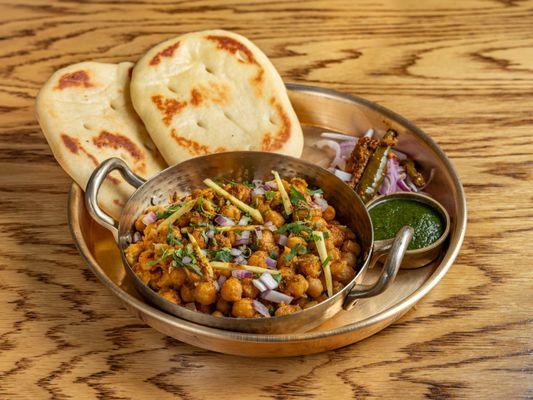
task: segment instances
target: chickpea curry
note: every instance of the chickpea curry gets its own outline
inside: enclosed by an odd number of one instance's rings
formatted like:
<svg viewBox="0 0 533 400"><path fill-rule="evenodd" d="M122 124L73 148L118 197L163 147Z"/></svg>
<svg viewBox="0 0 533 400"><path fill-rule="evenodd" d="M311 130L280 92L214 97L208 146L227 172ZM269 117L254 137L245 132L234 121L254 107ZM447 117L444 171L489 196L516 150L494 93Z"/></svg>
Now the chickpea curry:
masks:
<svg viewBox="0 0 533 400"><path fill-rule="evenodd" d="M355 277L357 261L361 251L354 233L336 219L335 210L324 198L321 188L310 188L304 179L297 177L282 179L276 171L272 171L274 179L266 182L259 180L241 182L204 180L206 188L193 190L188 196L171 195L169 204L148 207L136 221L131 244L124 250L127 261L139 278L166 300L193 310L221 317L249 318L278 316L293 313L320 303L338 292Z"/></svg>

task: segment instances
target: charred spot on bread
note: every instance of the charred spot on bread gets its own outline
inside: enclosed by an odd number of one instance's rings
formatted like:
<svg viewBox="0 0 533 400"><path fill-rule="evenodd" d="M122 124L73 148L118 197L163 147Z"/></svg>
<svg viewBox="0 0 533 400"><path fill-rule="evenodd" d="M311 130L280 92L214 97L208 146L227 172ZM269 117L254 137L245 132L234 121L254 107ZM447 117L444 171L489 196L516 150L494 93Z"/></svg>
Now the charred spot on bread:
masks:
<svg viewBox="0 0 533 400"><path fill-rule="evenodd" d="M164 98L162 95L155 95L151 97L152 101L156 106L162 113L164 117L163 118L163 123L168 126L172 120L173 116L175 115L183 108L187 105L187 101L179 101L175 99Z"/></svg>
<svg viewBox="0 0 533 400"><path fill-rule="evenodd" d="M97 137L93 137L92 141L95 146L99 148L108 147L117 150L121 148L127 151L133 159L136 165L136 172L144 173L145 171L144 155L137 145L126 136L103 130Z"/></svg>
<svg viewBox="0 0 533 400"><path fill-rule="evenodd" d="M206 145L201 144L191 139L186 138L178 135L175 129L171 129L171 134L172 138L182 147L186 149L190 154L195 156L206 155L214 153L227 151L224 147L219 147L213 151Z"/></svg>
<svg viewBox="0 0 533 400"><path fill-rule="evenodd" d="M70 87L83 87L87 88L95 86L90 82L89 74L84 70L78 70L78 71L67 73L61 76L56 87L53 89L60 90Z"/></svg>
<svg viewBox="0 0 533 400"><path fill-rule="evenodd" d="M71 153L76 154L82 153L86 155L92 162L96 166L100 165L99 164L98 160L82 146L78 138L70 136L62 132L61 138L65 146Z"/></svg>
<svg viewBox="0 0 533 400"><path fill-rule="evenodd" d="M262 143L262 151L275 151L281 149L284 145L290 138L291 132L291 122L288 116L283 108L276 99L272 97L270 100L271 105L273 106L280 119L280 125L278 130L275 134L267 133L264 137Z"/></svg>
<svg viewBox="0 0 533 400"><path fill-rule="evenodd" d="M169 46L163 50L159 52L150 60L149 64L153 66L158 65L163 57L170 57L174 54L175 50L179 47L180 43L179 41Z"/></svg>
<svg viewBox="0 0 533 400"><path fill-rule="evenodd" d="M235 39L231 38L227 36L217 35L208 35L206 39L217 42L217 48L227 51L236 56L238 61L242 63L257 64L257 62L251 50L242 43Z"/></svg>
<svg viewBox="0 0 533 400"><path fill-rule="evenodd" d="M202 101L202 95L200 91L198 89L194 88L191 91L191 104L194 106L199 106Z"/></svg>

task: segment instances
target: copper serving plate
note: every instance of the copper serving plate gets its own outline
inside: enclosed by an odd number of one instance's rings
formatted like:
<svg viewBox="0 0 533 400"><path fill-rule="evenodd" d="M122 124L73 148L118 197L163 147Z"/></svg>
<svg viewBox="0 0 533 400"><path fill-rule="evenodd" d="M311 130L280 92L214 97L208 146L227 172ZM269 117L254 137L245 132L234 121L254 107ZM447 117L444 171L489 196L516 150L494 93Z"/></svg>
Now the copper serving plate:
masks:
<svg viewBox="0 0 533 400"><path fill-rule="evenodd" d="M290 84L288 88L292 103L304 128L305 144L303 158L321 165L327 165L329 159L321 152L312 147L323 130L330 130L358 136L371 127L378 130L395 129L400 133L399 149L411 155L423 165L426 176L431 168L435 168L435 178L426 191L446 208L451 218L450 234L441 256L431 264L421 268L401 270L394 283L382 294L372 298L360 300L351 311L342 311L320 326L306 333L282 334L263 334L243 333L207 327L183 320L159 310L146 303L134 287L132 280L123 267L118 249L111 234L91 219L86 210L82 190L76 184L72 185L69 201L69 221L73 237L82 256L95 275L138 317L159 331L189 344L224 353L247 356L274 357L310 354L338 348L359 341L380 331L398 319L412 307L440 281L452 264L460 249L466 228L466 204L463 189L455 170L446 156L433 140L410 122L382 107L360 98L324 89L302 85ZM379 271L375 269L369 271L365 277L366 284L374 281Z"/></svg>

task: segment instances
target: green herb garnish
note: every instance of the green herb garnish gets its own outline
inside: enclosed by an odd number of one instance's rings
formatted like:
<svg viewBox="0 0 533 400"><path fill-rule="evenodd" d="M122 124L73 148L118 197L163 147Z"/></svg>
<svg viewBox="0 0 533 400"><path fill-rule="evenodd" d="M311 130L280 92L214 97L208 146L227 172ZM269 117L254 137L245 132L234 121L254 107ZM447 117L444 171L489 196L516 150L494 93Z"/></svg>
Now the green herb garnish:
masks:
<svg viewBox="0 0 533 400"><path fill-rule="evenodd" d="M229 248L222 248L222 249L210 252L210 258L211 256L212 260L224 262L231 262L233 259Z"/></svg>
<svg viewBox="0 0 533 400"><path fill-rule="evenodd" d="M161 256L157 259L152 261L147 262L147 265L152 266L161 263L167 258L173 254L169 252L168 249L165 249Z"/></svg>
<svg viewBox="0 0 533 400"><path fill-rule="evenodd" d="M272 274L273 278L279 283L281 282L282 278L282 277L281 273L277 274Z"/></svg>
<svg viewBox="0 0 533 400"><path fill-rule="evenodd" d="M311 227L307 226L305 222L301 221L296 221L284 225L280 227L276 230L277 233L281 233L290 232L297 234L301 232L305 232L309 235L311 235L312 231Z"/></svg>
<svg viewBox="0 0 533 400"><path fill-rule="evenodd" d="M323 194L323 190L320 188L314 190L308 189L306 189L307 194L312 195L319 194Z"/></svg>
<svg viewBox="0 0 533 400"><path fill-rule="evenodd" d="M174 235L172 225L170 222L168 225L167 235L166 240L167 238L167 243L172 246L177 246L182 245L182 242Z"/></svg>
<svg viewBox="0 0 533 400"><path fill-rule="evenodd" d="M157 219L165 219L167 218L175 212L180 209L183 204L184 203L180 203L178 204L174 204L166 208L164 211L156 213Z"/></svg>
<svg viewBox="0 0 533 400"><path fill-rule="evenodd" d="M267 201L271 201L275 196L277 192L275 191L266 191L265 194L265 198Z"/></svg>
<svg viewBox="0 0 533 400"><path fill-rule="evenodd" d="M289 198L292 204L298 207L307 207L308 205L306 200L303 194L298 191L294 186L291 186L289 190Z"/></svg>
<svg viewBox="0 0 533 400"><path fill-rule="evenodd" d="M287 262L291 260L298 254L305 254L307 253L307 249L300 244L297 244L296 246L291 249L289 253L284 256L285 261Z"/></svg>

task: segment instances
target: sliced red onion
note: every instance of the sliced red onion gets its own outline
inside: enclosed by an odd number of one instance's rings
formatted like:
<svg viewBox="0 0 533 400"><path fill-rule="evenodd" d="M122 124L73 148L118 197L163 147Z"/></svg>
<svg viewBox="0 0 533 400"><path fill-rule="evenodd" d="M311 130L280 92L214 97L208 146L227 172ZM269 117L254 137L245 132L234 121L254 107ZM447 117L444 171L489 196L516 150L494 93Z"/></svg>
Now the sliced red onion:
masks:
<svg viewBox="0 0 533 400"><path fill-rule="evenodd" d="M327 209L328 205L328 202L319 194L315 194L313 197L314 200L316 204L320 207L322 212L323 212Z"/></svg>
<svg viewBox="0 0 533 400"><path fill-rule="evenodd" d="M262 293L261 294L261 298L276 303L281 303L290 304L293 299L293 297L287 295L282 293L275 290L268 290Z"/></svg>
<svg viewBox="0 0 533 400"><path fill-rule="evenodd" d="M268 268L272 268L270 269L276 268L277 262L276 260L270 257L267 257L265 260L265 262Z"/></svg>
<svg viewBox="0 0 533 400"><path fill-rule="evenodd" d="M214 221L221 226L234 226L235 224L235 222L230 218L226 217L222 215L217 215Z"/></svg>
<svg viewBox="0 0 533 400"><path fill-rule="evenodd" d="M263 186L264 184L263 180L255 179L253 181L252 179L252 184L257 188Z"/></svg>
<svg viewBox="0 0 533 400"><path fill-rule="evenodd" d="M397 188L402 191L407 192L412 192L411 188L406 184L405 180L402 179L397 181ZM383 194L385 194L384 192Z"/></svg>
<svg viewBox="0 0 533 400"><path fill-rule="evenodd" d="M273 180L265 182L265 186L270 189L277 189L277 184L275 180Z"/></svg>
<svg viewBox="0 0 533 400"><path fill-rule="evenodd" d="M336 168L335 167L334 173L335 175L345 182L351 181L350 180L353 175L349 173Z"/></svg>
<svg viewBox="0 0 533 400"><path fill-rule="evenodd" d="M190 264L192 262L192 258L188 256L184 256L181 261L182 261L183 264Z"/></svg>
<svg viewBox="0 0 533 400"><path fill-rule="evenodd" d="M320 137L324 137L330 139L345 140L349 140L355 142L359 139L358 138L350 135L343 134L331 132L323 132Z"/></svg>
<svg viewBox="0 0 533 400"><path fill-rule="evenodd" d="M429 177L428 178L426 182L423 186L419 188L419 191L421 191L423 190L430 184L434 177L435 171L435 170L433 167L430 171Z"/></svg>
<svg viewBox="0 0 533 400"><path fill-rule="evenodd" d="M348 157L352 152L355 146L355 142L351 141L347 141L343 142L340 142L341 153L341 157L344 159Z"/></svg>
<svg viewBox="0 0 533 400"><path fill-rule="evenodd" d="M284 246L287 244L288 238L286 235L281 234L278 239L278 244Z"/></svg>
<svg viewBox="0 0 533 400"><path fill-rule="evenodd" d="M379 188L378 192L385 195L397 192L398 191L399 173L398 166L398 162L396 158L392 157L387 160L387 167L385 176L382 183Z"/></svg>
<svg viewBox="0 0 533 400"><path fill-rule="evenodd" d="M146 226L156 221L157 219L157 215L153 212L151 211L145 215L142 219L141 222Z"/></svg>
<svg viewBox="0 0 533 400"><path fill-rule="evenodd" d="M398 150L394 149L392 149L392 152L396 155L398 159L402 161L407 159L409 157L406 154Z"/></svg>
<svg viewBox="0 0 533 400"><path fill-rule="evenodd" d="M220 288L221 288L224 283L227 279L227 277L223 275L220 275L218 279L217 278L217 282Z"/></svg>
<svg viewBox="0 0 533 400"><path fill-rule="evenodd" d="M250 243L249 239L241 239L243 238L239 239L235 241L235 245L239 246L244 245L248 245Z"/></svg>
<svg viewBox="0 0 533 400"><path fill-rule="evenodd" d="M215 280L214 282L213 280L213 285L214 285L217 292L220 291L221 286L219 284L217 280Z"/></svg>
<svg viewBox="0 0 533 400"><path fill-rule="evenodd" d="M238 249L234 248L231 248L230 250L230 254L233 256L240 256L242 253L242 251Z"/></svg>
<svg viewBox="0 0 533 400"><path fill-rule="evenodd" d="M316 141L315 146L320 149L328 148L332 149L335 153L335 155L330 165L330 167L335 167L340 166L344 167L345 161L342 159L341 154L341 148L338 142L336 142L332 140L327 139L325 140Z"/></svg>
<svg viewBox="0 0 533 400"><path fill-rule="evenodd" d="M197 308L195 303L193 302L189 303L187 303L183 306L186 308L193 311L197 311Z"/></svg>
<svg viewBox="0 0 533 400"><path fill-rule="evenodd" d="M253 273L251 271L245 270L232 270L232 276L237 278L240 279L251 278L253 277Z"/></svg>
<svg viewBox="0 0 533 400"><path fill-rule="evenodd" d="M234 263L242 265L246 264L246 259L241 255L234 258Z"/></svg>
<svg viewBox="0 0 533 400"><path fill-rule="evenodd" d="M207 255L207 250L205 249L201 249L201 252L204 256Z"/></svg>
<svg viewBox="0 0 533 400"><path fill-rule="evenodd" d="M418 192L419 190L415 184L413 183L409 177L410 176L407 176L404 181L409 188L410 188L412 192Z"/></svg>
<svg viewBox="0 0 533 400"><path fill-rule="evenodd" d="M374 129L370 128L371 129L368 129L364 135L366 137L371 137L369 138L373 137L374 133Z"/></svg>
<svg viewBox="0 0 533 400"><path fill-rule="evenodd" d="M239 226L246 226L250 220L250 217L246 216L242 216L238 223Z"/></svg>
<svg viewBox="0 0 533 400"><path fill-rule="evenodd" d="M277 288L279 284L273 277L270 273L265 272L260 276L259 280L265 287L272 290Z"/></svg>
<svg viewBox="0 0 533 400"><path fill-rule="evenodd" d="M251 234L251 231L247 230L246 230L242 232L240 236L241 239L249 239Z"/></svg>
<svg viewBox="0 0 533 400"><path fill-rule="evenodd" d="M264 284L263 282L258 279L253 279L252 282L255 287L261 292L263 292L267 290L268 289Z"/></svg>
<svg viewBox="0 0 533 400"><path fill-rule="evenodd" d="M139 241L140 239L141 241L141 233L139 232L135 232L133 236L133 243L135 243Z"/></svg>
<svg viewBox="0 0 533 400"><path fill-rule="evenodd" d="M262 230L259 228L257 228L254 230L256 235L259 240L262 239L263 233L262 235Z"/></svg>
<svg viewBox="0 0 533 400"><path fill-rule="evenodd" d="M277 226L271 221L267 221L264 225L267 229L273 232L277 230Z"/></svg>
<svg viewBox="0 0 533 400"><path fill-rule="evenodd" d="M252 304L254 308L257 312L265 317L270 317L270 314L268 309L264 304L257 300L253 300L252 303Z"/></svg>
<svg viewBox="0 0 533 400"><path fill-rule="evenodd" d="M209 229L206 233L206 235L209 239L213 239L215 234L215 231L213 229Z"/></svg>
<svg viewBox="0 0 533 400"><path fill-rule="evenodd" d="M254 188L251 193L252 195L252 197L261 196L265 195L265 190L261 187L257 187L259 188Z"/></svg>

